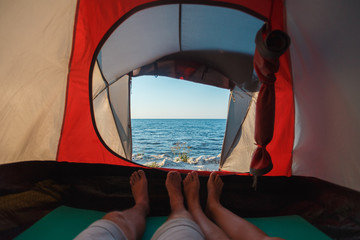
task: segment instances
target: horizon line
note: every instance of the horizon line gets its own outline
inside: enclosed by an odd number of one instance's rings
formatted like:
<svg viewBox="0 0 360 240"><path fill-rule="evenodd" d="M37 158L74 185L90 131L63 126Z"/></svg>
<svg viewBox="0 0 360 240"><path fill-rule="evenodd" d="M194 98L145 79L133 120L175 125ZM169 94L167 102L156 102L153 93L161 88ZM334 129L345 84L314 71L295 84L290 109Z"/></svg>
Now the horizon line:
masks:
<svg viewBox="0 0 360 240"><path fill-rule="evenodd" d="M159 119L168 120L180 120L178 119L189 120L187 119L191 120L195 119L202 120L209 120L213 119L217 120L218 119L225 120L228 118L153 118L149 117L151 118L130 118L133 119L144 119L155 120Z"/></svg>

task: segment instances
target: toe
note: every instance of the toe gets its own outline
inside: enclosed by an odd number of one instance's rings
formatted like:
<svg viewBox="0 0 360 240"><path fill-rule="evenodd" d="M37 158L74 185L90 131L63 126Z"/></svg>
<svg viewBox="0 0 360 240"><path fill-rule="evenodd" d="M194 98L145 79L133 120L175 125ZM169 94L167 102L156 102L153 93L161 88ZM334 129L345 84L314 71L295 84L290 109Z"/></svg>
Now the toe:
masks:
<svg viewBox="0 0 360 240"><path fill-rule="evenodd" d="M139 179L139 174L136 170L133 174L133 180L136 181Z"/></svg>
<svg viewBox="0 0 360 240"><path fill-rule="evenodd" d="M185 183L187 183L189 180L191 176L190 173L188 173L183 181Z"/></svg>
<svg viewBox="0 0 360 240"><path fill-rule="evenodd" d="M209 177L209 181L214 181L215 177L216 177L216 173L215 172L211 172L210 176Z"/></svg>
<svg viewBox="0 0 360 240"><path fill-rule="evenodd" d="M140 170L138 171L135 171L131 174L130 179L130 184L132 185L136 183L140 178L140 174L139 171L142 171Z"/></svg>
<svg viewBox="0 0 360 240"><path fill-rule="evenodd" d="M146 176L145 177L145 172L142 170L138 170L138 177L141 178L145 178Z"/></svg>

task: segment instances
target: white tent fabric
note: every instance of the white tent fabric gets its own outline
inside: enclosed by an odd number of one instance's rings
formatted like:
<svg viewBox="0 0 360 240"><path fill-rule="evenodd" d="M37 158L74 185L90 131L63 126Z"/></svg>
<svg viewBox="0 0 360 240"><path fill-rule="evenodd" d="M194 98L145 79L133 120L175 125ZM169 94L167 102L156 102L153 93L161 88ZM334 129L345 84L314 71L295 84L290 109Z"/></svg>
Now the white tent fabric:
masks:
<svg viewBox="0 0 360 240"><path fill-rule="evenodd" d="M101 74L97 62L94 67L93 76L93 104L95 120L95 123L101 137L107 146L109 146L113 151L122 156L126 156L126 154L118 132L117 127L111 106L110 105L109 94L107 86L104 81Z"/></svg>
<svg viewBox="0 0 360 240"><path fill-rule="evenodd" d="M313 176L355 189L360 191L360 153L359 149L360 129L359 125L360 121L360 80L359 75L360 63L359 59L360 55L360 32L358 24L360 19L359 11L360 7L360 1L354 0L339 1L335 0L306 0L300 1L292 0L286 2L288 32L292 40L292 44L290 48L293 73L294 90L296 105L296 132L293 156L293 175Z"/></svg>
<svg viewBox="0 0 360 240"><path fill-rule="evenodd" d="M95 111L95 119L98 130L100 134L106 145L110 147L114 151L122 156L126 156L120 140L113 114L112 113L111 108L109 104L109 97L106 91L102 91L98 96L93 102L94 107Z"/></svg>
<svg viewBox="0 0 360 240"><path fill-rule="evenodd" d="M247 91L254 91L258 89L258 80L253 78L253 55L231 52L211 50L211 51L204 50L200 51L184 51L169 55L154 62L133 71L133 76L144 75L159 75L177 78L181 77L194 82L206 84L222 88L231 89L236 85ZM185 60L188 65L198 65L196 72L191 73L191 75L186 77L182 75L178 77L177 68L181 65L185 67Z"/></svg>
<svg viewBox="0 0 360 240"><path fill-rule="evenodd" d="M136 13L127 19L114 31L101 48L101 69L104 76L108 81L116 79L133 70L151 63L160 58L180 51L203 50L217 50L250 54L254 53L254 41L256 32L262 26L263 22L242 12L227 8L202 5L186 4L169 4L145 9ZM181 18L178 16L181 8Z"/></svg>
<svg viewBox="0 0 360 240"><path fill-rule="evenodd" d="M68 69L72 46L75 12L77 0L52 1L42 0L34 1L20 0L16 1L8 0L1 0L0 5L0 85L0 142L1 164L17 161L40 160L55 160L63 119Z"/></svg>
<svg viewBox="0 0 360 240"><path fill-rule="evenodd" d="M163 57L176 53L180 56L218 68L233 80L245 85L252 85L252 55L255 47L254 40L256 32L262 26L263 22L239 11L227 8L202 5L186 4L171 4L148 8L135 13L119 25L105 42L97 58L102 74L109 85L111 107L123 147L121 151L115 143L115 148L108 146L121 156L131 159L131 131L127 95L128 87L125 83L115 89L116 84L111 84L125 74L148 64L153 69L153 62ZM236 129L235 135L231 136L233 128L239 128L242 121L232 121L228 125L226 147L226 156L230 148L241 135ZM106 126L99 126L105 124L109 124L109 121L99 121L100 117L96 117L96 121L105 142L116 142L118 138L111 140L112 132L105 130ZM246 157L247 169L241 172L247 172L251 157L247 152ZM247 104L239 117L243 119L247 111ZM206 71L208 76L211 72L215 76L221 76L211 69ZM193 74L192 77L203 76L204 71L198 70L200 74ZM114 101L114 96L122 98ZM110 134L110 136L103 136L103 134ZM97 112L94 116L100 116ZM234 96L238 94L235 90ZM102 111L105 108L99 107ZM107 116L112 115L107 112Z"/></svg>
<svg viewBox="0 0 360 240"><path fill-rule="evenodd" d="M99 68L98 61L96 61L94 67L92 78L92 99L94 100L100 93L106 89L108 83L104 80Z"/></svg>
<svg viewBox="0 0 360 240"><path fill-rule="evenodd" d="M227 125L221 157L220 169L228 171L249 172L252 155L256 148L254 137L255 127L255 108L257 96L257 92L252 93L250 92L246 93L238 87L235 87L231 94L229 101L229 107L227 121Z"/></svg>
<svg viewBox="0 0 360 240"><path fill-rule="evenodd" d="M158 58L179 50L178 19L178 5L168 5L164 6L150 8L136 13L129 18L118 27L107 40L101 50L101 58L102 62L101 66L102 72L106 80L110 82L135 69L154 61Z"/></svg>
<svg viewBox="0 0 360 240"><path fill-rule="evenodd" d="M250 44L254 42L256 32L262 27L263 22L247 14L237 10L230 9L230 8L201 5L187 4L182 4L181 41L181 48L183 51L200 50L217 50L233 52L238 52L253 55L255 46L256 45Z"/></svg>
<svg viewBox="0 0 360 240"><path fill-rule="evenodd" d="M120 155L127 158L131 160L132 148L131 128L130 105L130 80L128 75L126 75L121 78L112 84L109 89L110 105L112 109L113 115L115 119L117 130L121 140L122 147L124 151L125 155Z"/></svg>

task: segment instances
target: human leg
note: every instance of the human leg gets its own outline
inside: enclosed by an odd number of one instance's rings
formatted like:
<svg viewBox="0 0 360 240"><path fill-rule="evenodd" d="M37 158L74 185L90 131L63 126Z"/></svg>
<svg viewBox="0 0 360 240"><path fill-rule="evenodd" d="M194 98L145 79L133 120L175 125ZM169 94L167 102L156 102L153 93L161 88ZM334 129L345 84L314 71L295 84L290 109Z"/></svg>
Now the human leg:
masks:
<svg viewBox="0 0 360 240"><path fill-rule="evenodd" d="M208 191L208 196L206 209L207 215L232 239L249 239L253 240L260 239L280 239L278 238L272 238L268 236L260 229L251 223L233 213L227 209L222 206L220 202L220 197L222 190L223 186L223 182L218 174L214 172L212 172L209 177L207 185Z"/></svg>
<svg viewBox="0 0 360 240"><path fill-rule="evenodd" d="M135 202L135 206L129 209L122 211L117 211L111 212L105 215L103 219L109 220L117 224L122 231L129 240L136 239L141 239L142 236L145 230L146 217L149 211L149 207L148 186L147 179L143 170L138 170L133 173L130 177L130 183L132 192Z"/></svg>
<svg viewBox="0 0 360 240"><path fill-rule="evenodd" d="M184 205L184 200L181 189L181 183L182 179L180 173L175 171L170 171L167 176L166 180L165 185L167 189L170 201L171 213L168 219L181 218L187 218L192 219L192 218L191 214L187 211Z"/></svg>
<svg viewBox="0 0 360 240"><path fill-rule="evenodd" d="M209 240L214 239L218 240L219 239L228 239L227 235L215 224L209 219L207 217L204 213L201 207L199 199L199 194L200 184L197 172L190 172L183 181L184 185L184 190L188 206L189 211L195 221L200 227L205 236Z"/></svg>
<svg viewBox="0 0 360 240"><path fill-rule="evenodd" d="M203 240L204 236L199 226L195 222L191 215L186 209L184 205L184 200L181 189L181 185L182 179L180 173L173 171L168 173L165 185L167 189L170 201L171 212L167 220L153 235L152 239L161 240L167 239L178 240L188 239L199 240Z"/></svg>

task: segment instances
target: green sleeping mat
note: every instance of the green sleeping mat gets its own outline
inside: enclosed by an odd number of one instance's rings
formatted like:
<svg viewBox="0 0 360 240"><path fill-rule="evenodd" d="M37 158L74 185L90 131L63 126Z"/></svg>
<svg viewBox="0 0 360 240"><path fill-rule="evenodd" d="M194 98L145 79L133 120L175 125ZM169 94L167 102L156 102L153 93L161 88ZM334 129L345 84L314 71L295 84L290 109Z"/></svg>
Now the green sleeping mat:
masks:
<svg viewBox="0 0 360 240"><path fill-rule="evenodd" d="M106 214L98 211L73 208L65 206L60 206L41 219L15 239L20 240L27 240L34 239L41 240L50 239L55 240L59 239L63 240L72 239L77 236L80 232L93 222ZM299 216L292 215L290 216L258 218L247 218L247 220L257 226L270 236L280 237L289 240L305 239L328 240L330 238ZM148 217L146 230L143 239L150 239L153 234L156 230L168 217Z"/></svg>

